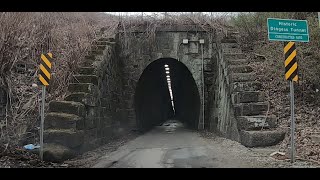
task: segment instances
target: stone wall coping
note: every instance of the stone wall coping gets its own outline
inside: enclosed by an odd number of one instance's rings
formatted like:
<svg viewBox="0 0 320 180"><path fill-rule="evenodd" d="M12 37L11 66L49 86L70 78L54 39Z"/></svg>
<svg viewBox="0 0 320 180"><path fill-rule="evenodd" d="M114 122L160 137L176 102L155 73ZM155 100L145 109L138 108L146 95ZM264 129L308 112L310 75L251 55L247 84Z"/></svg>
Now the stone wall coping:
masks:
<svg viewBox="0 0 320 180"><path fill-rule="evenodd" d="M197 24L161 24L156 27L156 31L161 32L204 32L213 31L214 29L208 25L202 25L207 29L205 29ZM128 32L135 33L141 33L146 32L146 29L148 29L148 25L150 24L135 24L134 26L126 25L125 29L128 29L128 31L126 31L120 30L123 27L119 27L119 32L120 33Z"/></svg>

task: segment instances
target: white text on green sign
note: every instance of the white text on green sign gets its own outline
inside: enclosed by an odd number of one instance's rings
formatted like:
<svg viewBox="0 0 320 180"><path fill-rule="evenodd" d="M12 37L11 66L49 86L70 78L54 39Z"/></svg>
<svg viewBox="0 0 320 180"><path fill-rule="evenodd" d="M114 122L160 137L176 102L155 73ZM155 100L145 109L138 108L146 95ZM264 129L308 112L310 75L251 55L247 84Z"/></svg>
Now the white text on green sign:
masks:
<svg viewBox="0 0 320 180"><path fill-rule="evenodd" d="M269 40L278 41L292 41L305 42L309 42L309 35L307 21L305 20L296 20L284 19L268 18L268 36Z"/></svg>

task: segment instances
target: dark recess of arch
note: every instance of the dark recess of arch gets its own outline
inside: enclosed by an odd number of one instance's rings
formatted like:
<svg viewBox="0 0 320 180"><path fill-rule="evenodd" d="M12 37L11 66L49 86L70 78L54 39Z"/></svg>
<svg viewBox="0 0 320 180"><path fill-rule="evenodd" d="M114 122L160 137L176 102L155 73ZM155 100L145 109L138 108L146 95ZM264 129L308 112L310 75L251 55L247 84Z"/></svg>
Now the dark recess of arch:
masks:
<svg viewBox="0 0 320 180"><path fill-rule="evenodd" d="M137 84L134 98L137 126L139 130L143 132L149 130L153 127L161 124L170 118L174 118L184 123L188 127L192 129L197 129L200 110L200 98L197 86L193 78L191 73L184 64L172 58L160 58L147 66L143 72ZM173 98L174 98L176 112L174 116L171 105L169 92L168 90L164 67L165 64L168 64L170 68L170 75L172 83Z"/></svg>

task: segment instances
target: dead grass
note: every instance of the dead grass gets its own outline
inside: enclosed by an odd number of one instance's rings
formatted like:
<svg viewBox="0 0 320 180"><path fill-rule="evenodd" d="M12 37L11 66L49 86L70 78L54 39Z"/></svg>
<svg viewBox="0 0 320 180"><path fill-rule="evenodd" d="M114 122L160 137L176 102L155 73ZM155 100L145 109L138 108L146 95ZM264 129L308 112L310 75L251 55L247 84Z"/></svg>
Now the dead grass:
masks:
<svg viewBox="0 0 320 180"><path fill-rule="evenodd" d="M115 27L117 23L115 19L111 16L100 13L64 12L50 12L46 13L32 12L0 12L0 87L4 89L7 93L7 113L5 118L0 120L0 144L17 144L18 141L29 136L37 136L37 128L38 112L38 102L39 88L32 88L32 84L37 82L38 66L40 62L40 54L51 52L53 56L52 80L47 92L47 102L53 99L60 99L64 97L67 85L77 68L80 61L87 53L90 49L92 41L101 36L100 28L104 27L106 32L111 32Z"/></svg>
<svg viewBox="0 0 320 180"><path fill-rule="evenodd" d="M269 98L270 106L270 114L277 115L279 126L287 130L287 134L284 141L281 143L280 150L287 152L290 145L290 111L289 84L284 78L284 67L283 42L276 42L268 41L267 37L266 18L271 17L283 18L304 19L308 19L308 24L310 36L310 43L297 43L297 56L299 72L299 81L295 86L295 106L296 128L296 139L297 155L305 159L320 160L320 150L319 145L311 139L311 134L318 134L320 130L319 114L320 96L316 89L320 90L319 79L320 68L319 63L319 36L319 28L317 18L315 13L287 13L283 12L279 13L265 13L261 12L256 14L250 14L249 17L242 15L235 24L243 38L241 44L249 55L256 53L264 55L267 59L263 62L254 63L255 71L260 77L261 82L263 82L263 87ZM251 27L251 35L246 29L246 27Z"/></svg>
<svg viewBox="0 0 320 180"><path fill-rule="evenodd" d="M103 26L104 36L108 36L115 33L117 29L124 31L124 35L122 41L122 48L123 52L132 50L134 45L133 40L138 39L126 27L133 28L137 26L146 25L147 30L139 40L144 41L151 48L155 47L155 32L157 27L165 25L167 26L183 24L190 24L202 27L204 29L209 31L214 28L223 34L229 26L227 19L227 15L214 18L198 13L191 14L168 13L166 18L158 18L153 16L135 17L116 17L100 13L64 12L50 12L46 13L32 12L1 12L0 17L0 87L6 90L7 94L7 113L5 118L0 120L0 145L6 147L20 143L37 143L39 119L38 115L40 88L32 88L32 84L37 82L38 66L40 62L40 53L52 52L54 61L53 63L52 78L49 88L47 88L47 101L63 99L66 93L68 84L72 76L77 69L80 62L90 49L92 42L102 35L101 29ZM120 26L117 25L121 21Z"/></svg>
<svg viewBox="0 0 320 180"><path fill-rule="evenodd" d="M189 14L187 13L167 13L166 17L159 18L158 16L129 16L119 17L120 23L119 30L123 33L120 37L121 49L124 56L131 54L135 50L135 46L139 41L139 44L146 44L151 50L156 47L155 33L157 28L167 26L165 27L184 25L190 25L199 27L206 31L210 32L214 35L224 36L227 32L227 30L230 26L228 19L230 19L228 12L218 17L211 17L207 15L200 13ZM130 32L134 29L138 29L140 27L144 27L145 32L139 35Z"/></svg>

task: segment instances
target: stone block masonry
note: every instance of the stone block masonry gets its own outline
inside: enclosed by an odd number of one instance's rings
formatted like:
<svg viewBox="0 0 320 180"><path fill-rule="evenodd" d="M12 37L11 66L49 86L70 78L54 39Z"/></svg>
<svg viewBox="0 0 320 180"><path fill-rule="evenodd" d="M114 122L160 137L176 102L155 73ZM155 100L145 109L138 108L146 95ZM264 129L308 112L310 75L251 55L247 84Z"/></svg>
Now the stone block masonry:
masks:
<svg viewBox="0 0 320 180"><path fill-rule="evenodd" d="M119 115L123 107L122 80L121 63L115 52L115 46L114 37L109 38L101 38L95 41L89 54L82 60L81 65L78 70L78 74L74 75L74 80L68 85L68 93L64 101L53 101L49 103L49 112L46 116L45 121L44 143L45 143L44 159L52 161L62 161L75 156L79 154L97 147L107 142L112 138L116 137L126 124L122 123L126 117Z"/></svg>
<svg viewBox="0 0 320 180"><path fill-rule="evenodd" d="M232 32L221 39L216 29L204 30L194 25L165 25L157 27L155 31L149 32L150 28L147 23L140 26L135 25L130 28L130 24L124 29L131 30L126 32L119 26L117 35L110 37L104 37L95 41L89 54L81 61L81 65L68 88L68 93L63 101L54 101L50 102L45 125L45 147L44 158L51 161L62 161L106 143L113 137L120 136L123 132L138 128L138 118L151 119L152 123L142 121L151 127L162 122L162 120L169 117L171 112L165 98L169 99L169 95L163 94L164 85L160 76L165 77L164 71L156 70L149 72L149 76L143 76L145 71L151 71L149 67L164 59L166 63L176 64L176 76L172 74L172 79L177 78L181 81L172 85L174 90L180 90L178 96L180 112L180 118L184 120L191 117L196 123L190 123L198 129L206 128L216 132L225 137L232 139L250 147L274 145L283 139L284 133L277 130L276 117L267 114L269 105L261 88L262 84L256 80L253 68L238 44L235 36ZM137 106L143 106L148 113L137 113ZM4 99L0 89L0 110L3 109ZM148 85L140 89L139 82L143 82ZM182 44L183 39L188 39L190 43ZM197 41L204 39L203 47ZM156 97L149 90L155 91ZM204 62L204 72L201 66ZM159 67L165 64L158 63ZM160 114L158 108L162 107ZM140 97L137 102L136 97ZM204 118L202 114L204 109Z"/></svg>
<svg viewBox="0 0 320 180"><path fill-rule="evenodd" d="M6 109L7 99L7 95L5 91L0 86L0 122L4 117L5 119L6 113Z"/></svg>
<svg viewBox="0 0 320 180"><path fill-rule="evenodd" d="M215 64L215 53L214 40L215 42L214 30L211 32L199 29L196 25L171 25L173 26L163 25L167 28L158 27L152 40L144 32L149 28L142 26L143 28L131 31L132 36L128 37L125 33L120 32L117 38L117 43L125 45L118 48L124 65L123 77L124 83L124 97L126 104L126 108L129 123L135 125L136 117L134 102L135 89L140 77L148 65L161 58L172 58L183 63L191 73L194 80L195 80L200 97L201 105L205 100L205 126L209 126L209 116L207 116L211 110L208 99L213 99L215 87L215 77L216 73L214 68ZM205 42L203 46L204 53L203 54L205 72L204 74L205 84L202 83L202 55L201 46L198 41L203 38ZM182 39L190 39L190 44L182 44ZM203 86L206 92L203 100ZM202 113L201 114L198 120L202 121ZM202 105L200 111L202 112Z"/></svg>
<svg viewBox="0 0 320 180"><path fill-rule="evenodd" d="M254 147L275 145L284 139L284 132L278 129L276 123L276 116L268 115L267 113L269 109L269 102L266 100L265 93L261 90L262 86L261 82L257 81L254 73L254 69L250 66L250 63L246 56L242 51L232 31L228 36L222 36L223 38L217 44L218 49L217 60L217 64L216 68L219 73L217 81L219 89L216 93L214 101L215 105L214 112L211 116L211 129L215 131L223 136L237 141L248 147Z"/></svg>

